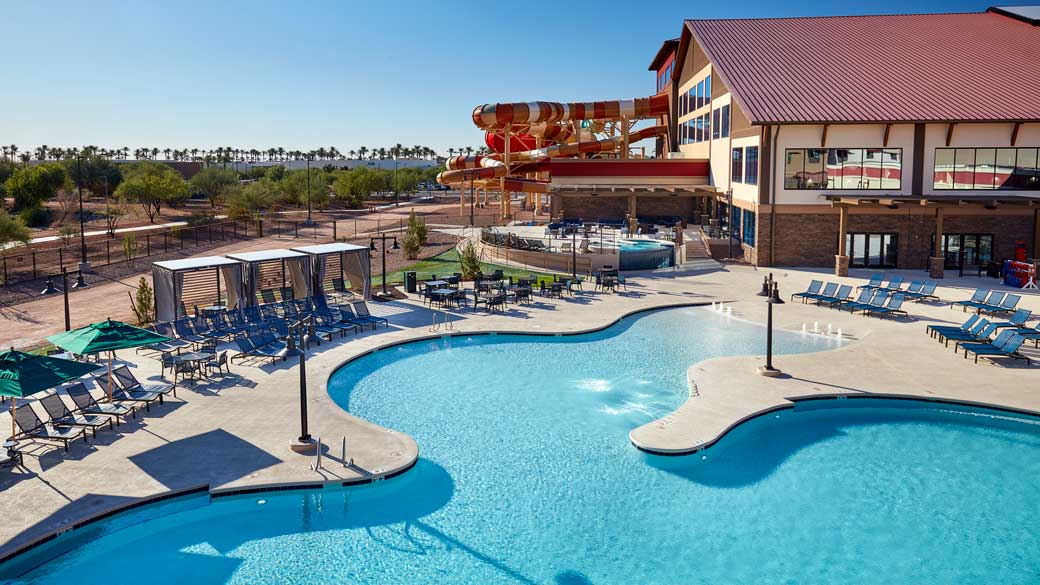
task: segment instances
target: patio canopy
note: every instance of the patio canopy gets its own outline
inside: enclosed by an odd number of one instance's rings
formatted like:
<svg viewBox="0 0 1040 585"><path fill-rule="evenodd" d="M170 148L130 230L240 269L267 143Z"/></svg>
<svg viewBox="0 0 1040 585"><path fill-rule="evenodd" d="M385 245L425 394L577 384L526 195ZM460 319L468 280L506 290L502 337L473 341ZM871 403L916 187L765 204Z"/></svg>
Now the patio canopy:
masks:
<svg viewBox="0 0 1040 585"><path fill-rule="evenodd" d="M336 278L349 280L351 288L360 294L367 300L371 298L371 280L369 247L345 243L331 243L319 245L305 246L292 248L293 251L308 254L312 259L313 282L312 287L313 294L324 294L325 282Z"/></svg>
<svg viewBox="0 0 1040 585"><path fill-rule="evenodd" d="M267 291L273 295L276 289L279 293L282 301L291 298L305 298L311 295L311 255L287 249L274 249L261 251L227 254L226 258L238 261L244 264L243 277L246 305L257 304L257 295Z"/></svg>
<svg viewBox="0 0 1040 585"><path fill-rule="evenodd" d="M220 304L226 292L226 304L230 307L238 306L243 296L242 262L219 256L209 256L157 262L152 264L152 269L156 316L159 321L171 321L185 316L185 305ZM190 275L186 283L186 275Z"/></svg>

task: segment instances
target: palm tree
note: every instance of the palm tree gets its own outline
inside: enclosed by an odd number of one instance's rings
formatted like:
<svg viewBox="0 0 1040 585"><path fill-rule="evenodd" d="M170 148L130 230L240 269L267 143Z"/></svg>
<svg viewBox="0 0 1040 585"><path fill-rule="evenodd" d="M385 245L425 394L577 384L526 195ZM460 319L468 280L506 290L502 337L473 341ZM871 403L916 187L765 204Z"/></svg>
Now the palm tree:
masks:
<svg viewBox="0 0 1040 585"><path fill-rule="evenodd" d="M35 151L36 159L40 161L45 160L47 156L49 149L45 144L41 146L36 148Z"/></svg>
<svg viewBox="0 0 1040 585"><path fill-rule="evenodd" d="M163 150L163 151L165 159L169 160L170 158L171 149L168 147L164 149Z"/></svg>
<svg viewBox="0 0 1040 585"><path fill-rule="evenodd" d="M31 153L28 151L24 151L19 155L19 159L22 161L25 166L27 166L32 157L31 158Z"/></svg>
<svg viewBox="0 0 1040 585"><path fill-rule="evenodd" d="M14 143L9 146L9 150L11 155L11 158L13 161L16 157L19 149L18 148Z"/></svg>

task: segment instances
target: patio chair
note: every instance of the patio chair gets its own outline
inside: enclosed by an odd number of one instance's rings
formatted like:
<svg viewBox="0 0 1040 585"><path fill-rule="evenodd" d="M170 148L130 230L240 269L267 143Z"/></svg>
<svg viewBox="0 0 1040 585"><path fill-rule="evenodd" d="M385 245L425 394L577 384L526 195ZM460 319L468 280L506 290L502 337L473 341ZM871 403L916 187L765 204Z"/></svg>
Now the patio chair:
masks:
<svg viewBox="0 0 1040 585"><path fill-rule="evenodd" d="M157 401L162 405L164 396L160 393L141 390L126 390L117 382L114 370L113 373L111 387L111 395L113 400L117 403L121 404L125 403L144 404L146 411L150 411L151 403ZM107 394L109 381L106 374L102 374L94 377L95 384Z"/></svg>
<svg viewBox="0 0 1040 585"><path fill-rule="evenodd" d="M1026 323L1031 316L1031 310L1023 308L1021 309L1017 309L1008 319L1008 321L998 322L994 323L997 328L1013 328L1017 329L1026 327Z"/></svg>
<svg viewBox="0 0 1040 585"><path fill-rule="evenodd" d="M260 292L261 299L264 304L273 304L277 302L277 300L274 289L261 289Z"/></svg>
<svg viewBox="0 0 1040 585"><path fill-rule="evenodd" d="M504 310L506 303L506 296L503 292L487 297L486 305L489 312L490 312L496 309L500 310Z"/></svg>
<svg viewBox="0 0 1040 585"><path fill-rule="evenodd" d="M230 370L228 356L228 351L224 350L215 355L215 357L203 363L203 367L206 369L207 373L214 370L218 373L222 373L226 369L228 374L230 374Z"/></svg>
<svg viewBox="0 0 1040 585"><path fill-rule="evenodd" d="M115 418L116 422L121 422L120 419L124 420L127 415L135 416L135 410L133 406L114 401L99 403L91 394L84 383L76 382L63 387L66 394L70 397L80 413L92 415L102 415Z"/></svg>
<svg viewBox="0 0 1040 585"><path fill-rule="evenodd" d="M295 295L294 288L291 286L284 286L279 288L280 297L283 302L289 300L295 300Z"/></svg>
<svg viewBox="0 0 1040 585"><path fill-rule="evenodd" d="M889 297L885 305L878 307L872 307L864 311L865 315L876 314L879 318L883 319L885 315L901 315L905 317L909 316L905 310L901 310L901 306L905 297L900 293L895 293Z"/></svg>
<svg viewBox="0 0 1040 585"><path fill-rule="evenodd" d="M150 328L158 334L169 338L169 341L160 342L135 348L135 352L138 353L143 350L150 350L165 353L181 350L192 346L191 342L177 338L176 333L171 323L165 322L157 322Z"/></svg>
<svg viewBox="0 0 1040 585"><path fill-rule="evenodd" d="M1021 299L1021 295L1015 294L1007 294L997 305L989 306L983 308L980 310L993 314L1001 314L1013 312L1016 308Z"/></svg>
<svg viewBox="0 0 1040 585"><path fill-rule="evenodd" d="M1001 303L1006 295L1006 293L999 291L991 291L984 301L970 301L959 303L964 309L965 312L969 308L975 309L978 313L989 307L999 307Z"/></svg>
<svg viewBox="0 0 1040 585"><path fill-rule="evenodd" d="M165 377L166 370L169 370L176 375L181 375L181 380L190 379L194 381L196 370L195 364L188 362L184 362L175 360L173 355L165 352L161 357L161 367L160 376Z"/></svg>
<svg viewBox="0 0 1040 585"><path fill-rule="evenodd" d="M347 331L356 330L355 326L343 324L326 313L320 312L313 312L311 315L314 321L314 325L316 332L326 334L329 342L331 343L334 334L338 333L341 338L346 336Z"/></svg>
<svg viewBox="0 0 1040 585"><path fill-rule="evenodd" d="M957 301L951 302L951 308L955 306L966 306L971 303L979 303L984 301L988 293L987 289L976 289L969 300Z"/></svg>
<svg viewBox="0 0 1040 585"><path fill-rule="evenodd" d="M915 280L910 282L907 286L907 288L901 291L904 295L908 294L915 294L919 292L922 288L924 284L922 281L917 281Z"/></svg>
<svg viewBox="0 0 1040 585"><path fill-rule="evenodd" d="M967 359L969 353L973 353L975 357L974 361L977 365L980 356L989 358L1006 357L1025 360L1027 365L1031 364L1031 359L1018 351L1025 339L1022 335L1008 331L1011 335L1002 343L998 343L999 339L991 344L982 344L966 343L961 346L965 351L965 359Z"/></svg>
<svg viewBox="0 0 1040 585"><path fill-rule="evenodd" d="M930 299L938 301L939 297L934 294L937 287L937 283L933 281L925 281L922 285L919 290L904 292L907 301L919 302L923 300Z"/></svg>
<svg viewBox="0 0 1040 585"><path fill-rule="evenodd" d="M373 322L377 324L381 323L388 327L389 327L388 319L372 315L369 310L367 304L363 301L354 301L351 305L353 306L356 316L361 320L365 320ZM501 271L496 271L496 273L501 273Z"/></svg>
<svg viewBox="0 0 1040 585"><path fill-rule="evenodd" d="M488 302L487 297L482 297L477 289L470 289L469 292L471 293L473 301L472 310L476 311L479 305L482 303L484 304L486 309L490 310L488 307Z"/></svg>
<svg viewBox="0 0 1040 585"><path fill-rule="evenodd" d="M792 294L790 298L791 302L795 298L805 297L807 295L813 295L818 294L823 286L823 282L819 280L812 280L805 291ZM805 302L803 298L803 303Z"/></svg>
<svg viewBox="0 0 1040 585"><path fill-rule="evenodd" d="M961 326L951 326L929 325L926 327L926 331L932 338L943 332L949 332L968 331L981 317L976 314L972 314Z"/></svg>
<svg viewBox="0 0 1040 585"><path fill-rule="evenodd" d="M273 334L261 332L254 335L246 334L235 337L234 341L240 352L230 358L232 361L236 359L244 359L251 357L265 359L270 359L272 364L279 359L285 359L278 353L285 347L284 343L275 338Z"/></svg>
<svg viewBox="0 0 1040 585"><path fill-rule="evenodd" d="M810 300L816 301L821 298L829 298L834 296L838 288L838 283L827 282L824 286L823 291L816 293L807 293L803 295L803 302Z"/></svg>
<svg viewBox="0 0 1040 585"><path fill-rule="evenodd" d="M114 425L111 418L98 415L81 414L70 411L57 393L52 393L38 400L49 417L52 425L78 427L91 430L92 436L96 437L97 428L107 425L114 430Z"/></svg>
<svg viewBox="0 0 1040 585"><path fill-rule="evenodd" d="M881 289L890 292L894 292L900 290L904 281L903 277L899 276L895 276L890 278L887 285L881 287Z"/></svg>
<svg viewBox="0 0 1040 585"><path fill-rule="evenodd" d="M867 284L857 287L862 290L865 289L873 289L880 288L883 281L883 273L874 273L870 278Z"/></svg>
<svg viewBox="0 0 1040 585"><path fill-rule="evenodd" d="M69 444L81 435L86 443L85 429L59 424L49 424L40 419L32 408L30 404L26 403L14 409L14 420L19 432L12 439L23 437L32 440L36 440L60 442L67 453Z"/></svg>
<svg viewBox="0 0 1040 585"><path fill-rule="evenodd" d="M859 303L858 298L856 302L851 303L847 303L843 306L853 313L858 312L865 312L872 309L884 306L888 298L889 294L881 289L875 289L872 295L866 303Z"/></svg>
<svg viewBox="0 0 1040 585"><path fill-rule="evenodd" d="M961 333L951 332L939 336L947 348L950 341L955 341L955 350L958 344L966 342L983 342L989 340L992 335L996 330L987 319L981 319L970 331Z"/></svg>
<svg viewBox="0 0 1040 585"><path fill-rule="evenodd" d="M862 289L855 300L847 300L839 303L837 308L840 310L845 309L852 311L856 308L868 306L871 299L876 292L872 289Z"/></svg>
<svg viewBox="0 0 1040 585"><path fill-rule="evenodd" d="M832 307L840 304L848 300L852 290L852 285L841 285L833 296L820 296L814 299L817 305Z"/></svg>
<svg viewBox="0 0 1040 585"><path fill-rule="evenodd" d="M137 380L130 369L126 366L120 366L113 369L112 373L114 381L121 387L124 392L129 392L133 391L149 393L157 393L161 397L172 392L176 398L176 386L172 384L143 384Z"/></svg>
<svg viewBox="0 0 1040 585"><path fill-rule="evenodd" d="M202 343L206 338L196 332L192 325L191 320L185 318L177 320L173 324L173 329L178 338L194 344Z"/></svg>

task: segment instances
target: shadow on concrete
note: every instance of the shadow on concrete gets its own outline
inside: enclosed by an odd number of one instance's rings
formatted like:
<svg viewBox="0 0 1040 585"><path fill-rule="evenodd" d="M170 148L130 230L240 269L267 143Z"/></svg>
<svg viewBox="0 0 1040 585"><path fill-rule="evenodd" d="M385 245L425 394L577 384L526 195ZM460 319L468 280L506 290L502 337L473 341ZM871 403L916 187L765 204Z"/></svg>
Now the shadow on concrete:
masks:
<svg viewBox="0 0 1040 585"><path fill-rule="evenodd" d="M208 477L209 483L216 485L227 483L281 462L278 458L246 441L222 429L215 430L178 440L129 457L130 461L154 479L170 489L186 488L185 477L199 477L201 470L207 470L202 475Z"/></svg>

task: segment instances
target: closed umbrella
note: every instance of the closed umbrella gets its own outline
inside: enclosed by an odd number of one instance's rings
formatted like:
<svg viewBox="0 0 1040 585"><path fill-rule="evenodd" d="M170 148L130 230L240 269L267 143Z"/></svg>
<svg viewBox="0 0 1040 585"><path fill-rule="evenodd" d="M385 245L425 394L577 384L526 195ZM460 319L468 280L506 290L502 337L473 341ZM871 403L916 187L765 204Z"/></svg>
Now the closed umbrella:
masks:
<svg viewBox="0 0 1040 585"><path fill-rule="evenodd" d="M79 378L96 370L101 366L94 364L87 364L70 360L21 352L13 349L0 354L0 396L11 397L12 423L12 436L16 435L14 417L16 398L28 396L57 386L68 381Z"/></svg>
<svg viewBox="0 0 1040 585"><path fill-rule="evenodd" d="M108 352L108 398L111 399L112 391L112 361L115 350L133 348L169 341L170 339L155 332L118 321L108 320L88 325L84 327L48 337L48 341L69 352L81 355Z"/></svg>

